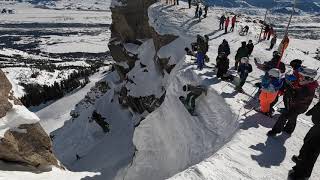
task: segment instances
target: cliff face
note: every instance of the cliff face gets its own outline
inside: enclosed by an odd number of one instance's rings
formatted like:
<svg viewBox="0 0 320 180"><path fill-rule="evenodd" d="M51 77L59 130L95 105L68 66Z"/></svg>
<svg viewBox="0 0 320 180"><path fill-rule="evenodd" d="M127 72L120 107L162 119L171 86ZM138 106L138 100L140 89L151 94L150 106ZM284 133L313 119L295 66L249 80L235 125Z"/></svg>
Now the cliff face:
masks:
<svg viewBox="0 0 320 180"><path fill-rule="evenodd" d="M111 28L112 33L110 42L109 43L109 48L112 56L116 63L114 66L124 84L120 91L119 101L123 106L130 107L134 112L143 113L144 111L151 112L162 104L165 93L165 89L162 89L160 94L152 93L141 95L134 95L130 94L131 88L133 83L136 87L143 86L146 84L139 84L135 79L138 74L137 71L141 70L147 73L139 74L139 78L144 79L140 76L146 76L146 80L150 76L159 76L160 79L163 79L165 74L169 74L175 65L169 64L169 59L162 59L157 56L157 52L165 45L175 40L177 37L170 35L161 35L157 34L152 27L150 27L148 20L148 7L157 1L155 0L130 0L125 2L121 2L122 6L115 6L111 7L112 15L112 20L113 20ZM147 58L143 55L139 54L142 48L146 48L145 46L147 39L152 40L152 49L149 50L155 52ZM129 46L135 46L135 50L127 47ZM149 72L151 71L157 71L155 72Z"/></svg>
<svg viewBox="0 0 320 180"><path fill-rule="evenodd" d="M0 69L0 118L1 130L0 155L0 159L6 162L10 162L38 168L47 166L52 165L59 167L58 162L52 152L52 147L51 140L37 121L38 121L34 114L30 112L24 107L21 104L18 100L13 97L10 93L12 86L6 77L4 73Z"/></svg>

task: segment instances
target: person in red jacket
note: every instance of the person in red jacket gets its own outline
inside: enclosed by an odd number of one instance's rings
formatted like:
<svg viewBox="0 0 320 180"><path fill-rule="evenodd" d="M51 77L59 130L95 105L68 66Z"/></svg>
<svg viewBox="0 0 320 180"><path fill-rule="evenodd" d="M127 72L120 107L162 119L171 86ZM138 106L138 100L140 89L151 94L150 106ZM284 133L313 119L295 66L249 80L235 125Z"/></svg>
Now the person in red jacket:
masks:
<svg viewBox="0 0 320 180"><path fill-rule="evenodd" d="M235 25L236 21L236 14L233 18L232 16L231 25L230 31L233 32L234 30Z"/></svg>
<svg viewBox="0 0 320 180"><path fill-rule="evenodd" d="M230 22L230 18L228 16L225 22L225 34L227 34L228 28Z"/></svg>

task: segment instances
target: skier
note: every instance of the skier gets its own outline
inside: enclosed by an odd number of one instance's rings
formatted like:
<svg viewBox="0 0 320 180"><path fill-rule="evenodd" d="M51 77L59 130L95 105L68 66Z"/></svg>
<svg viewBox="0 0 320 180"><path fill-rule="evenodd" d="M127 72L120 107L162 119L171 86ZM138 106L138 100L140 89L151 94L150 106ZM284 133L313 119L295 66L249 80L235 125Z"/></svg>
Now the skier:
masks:
<svg viewBox="0 0 320 180"><path fill-rule="evenodd" d="M225 54L227 58L230 54L230 48L227 40L225 38L222 43L219 45L218 50L218 55L222 53L223 51Z"/></svg>
<svg viewBox="0 0 320 180"><path fill-rule="evenodd" d="M266 72L273 68L276 68L280 70L282 72L280 73L285 73L286 69L285 65L284 63L280 61L279 68L278 66L279 60L281 57L278 51L274 51L273 54L273 58L269 61L265 62L262 64L257 61L257 59L255 59L255 63L259 69L260 69Z"/></svg>
<svg viewBox="0 0 320 180"><path fill-rule="evenodd" d="M238 68L238 65L242 58L244 57L248 57L249 53L249 52L246 46L246 42L245 41L241 43L242 45L237 51L235 58L235 70L239 69Z"/></svg>
<svg viewBox="0 0 320 180"><path fill-rule="evenodd" d="M269 50L272 50L277 41L277 35L275 34L271 40L271 42Z"/></svg>
<svg viewBox="0 0 320 180"><path fill-rule="evenodd" d="M273 127L271 131L268 132L268 136L274 136L279 133L283 131L289 134L292 134L296 126L297 116L307 111L314 97L318 84L316 80L313 79L317 76L317 71L312 69L306 68L305 68L300 72L299 73L300 77L299 78L299 83L300 87L295 89L289 89L292 91L290 100L288 104L287 111L281 113L281 114L276 123Z"/></svg>
<svg viewBox="0 0 320 180"><path fill-rule="evenodd" d="M223 30L224 26L224 25L226 18L223 14L220 19L220 21L219 30Z"/></svg>
<svg viewBox="0 0 320 180"><path fill-rule="evenodd" d="M234 30L235 25L236 21L236 16L235 14L232 18L231 22L231 26L230 31L233 32Z"/></svg>
<svg viewBox="0 0 320 180"><path fill-rule="evenodd" d="M229 61L228 57L227 57L225 52L221 52L217 57L216 60L217 76L217 78L221 78L222 80L226 80L227 78L225 76L229 68Z"/></svg>
<svg viewBox="0 0 320 180"><path fill-rule="evenodd" d="M199 21L200 22L201 21L201 17L203 13L202 8L200 6L198 14L199 13L198 15Z"/></svg>
<svg viewBox="0 0 320 180"><path fill-rule="evenodd" d="M191 9L191 1L193 0L188 0L189 9Z"/></svg>
<svg viewBox="0 0 320 180"><path fill-rule="evenodd" d="M289 173L289 175L290 179L295 180L303 179L307 179L311 176L314 165L319 155L320 151L320 146L319 142L320 136L320 102L318 102L313 108L306 113L307 116L312 116L312 120L314 124L314 125L309 131L306 135L304 139L304 143L301 149L298 156L293 156L292 159L296 164Z"/></svg>
<svg viewBox="0 0 320 180"><path fill-rule="evenodd" d="M207 16L208 10L208 5L205 5L204 10L205 14L204 12L204 18L208 17Z"/></svg>
<svg viewBox="0 0 320 180"><path fill-rule="evenodd" d="M179 5L179 0L174 0L174 5Z"/></svg>
<svg viewBox="0 0 320 180"><path fill-rule="evenodd" d="M280 77L281 77L281 73L279 69L274 68L270 70L263 76L261 86L261 90L259 98L260 102L260 112L268 116L271 116L273 112L271 110L271 106L270 106L276 99L278 95L278 91L279 91L283 84L283 82Z"/></svg>
<svg viewBox="0 0 320 180"><path fill-rule="evenodd" d="M81 158L77 153L76 156L76 160L80 160Z"/></svg>
<svg viewBox="0 0 320 180"><path fill-rule="evenodd" d="M190 107L190 113L193 114L195 110L195 101L203 92L206 96L207 94L207 90L204 86L198 85L200 86L195 86L188 84L183 86L183 91L188 92L187 97L184 101L187 106ZM184 99L184 97L182 96L180 96L179 99Z"/></svg>
<svg viewBox="0 0 320 180"><path fill-rule="evenodd" d="M249 40L248 44L246 46L248 50L248 56L251 56L252 53L254 48L254 44L253 44L252 40Z"/></svg>
<svg viewBox="0 0 320 180"><path fill-rule="evenodd" d="M239 85L237 85L235 89L240 92L243 92L243 89L242 88L245 83L247 78L250 72L251 74L252 70L252 66L249 62L249 58L247 57L243 57L241 60L241 62L238 69L238 73L240 77L240 81Z"/></svg>
<svg viewBox="0 0 320 180"><path fill-rule="evenodd" d="M228 32L228 27L230 22L230 18L228 16L225 22L225 34L229 33Z"/></svg>

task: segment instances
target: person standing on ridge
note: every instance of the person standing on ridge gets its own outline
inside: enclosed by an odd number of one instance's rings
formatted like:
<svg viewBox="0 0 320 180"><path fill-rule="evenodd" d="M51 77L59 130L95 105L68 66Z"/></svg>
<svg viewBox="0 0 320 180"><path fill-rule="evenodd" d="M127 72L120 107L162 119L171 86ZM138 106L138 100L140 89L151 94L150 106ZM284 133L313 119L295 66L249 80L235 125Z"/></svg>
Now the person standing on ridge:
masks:
<svg viewBox="0 0 320 180"><path fill-rule="evenodd" d="M232 18L231 22L231 26L230 31L233 32L235 27L236 20L236 16L235 14Z"/></svg>
<svg viewBox="0 0 320 180"><path fill-rule="evenodd" d="M259 97L260 103L260 112L268 116L272 116L271 104L275 101L278 95L278 92L281 88L283 84L283 82L281 78L281 73L279 69L274 68L265 73L265 74L262 79L261 88L261 92Z"/></svg>
<svg viewBox="0 0 320 180"><path fill-rule="evenodd" d="M251 74L252 70L252 66L249 62L249 58L247 57L243 57L241 60L239 67L237 70L240 77L240 83L236 86L235 90L241 92L243 92L243 89L242 88L245 83L247 78L250 72Z"/></svg>
<svg viewBox="0 0 320 180"><path fill-rule="evenodd" d="M220 21L219 30L223 30L224 26L224 25L226 18L223 14L220 18Z"/></svg>
<svg viewBox="0 0 320 180"><path fill-rule="evenodd" d="M230 47L227 40L225 38L222 43L219 45L218 50L218 55L222 53L223 51L225 54L227 58L230 54Z"/></svg>
<svg viewBox="0 0 320 180"><path fill-rule="evenodd" d="M225 52L220 52L216 59L216 66L215 66L217 69L217 78L222 78L220 79L224 80L226 74L229 68L229 60L226 55Z"/></svg>
<svg viewBox="0 0 320 180"><path fill-rule="evenodd" d="M296 164L289 173L289 177L293 180L306 179L310 178L315 163L319 155L320 151L320 145L319 141L320 137L320 102L318 102L315 106L306 113L306 116L312 116L312 121L314 125L305 136L304 141L302 148L301 148L298 156L294 156L292 157L292 161Z"/></svg>
<svg viewBox="0 0 320 180"><path fill-rule="evenodd" d="M252 56L251 55L254 49L254 45L252 41L253 40L249 40L247 45L246 46L248 50L248 56Z"/></svg>
<svg viewBox="0 0 320 180"><path fill-rule="evenodd" d="M267 133L268 136L275 136L283 131L290 135L294 132L296 125L297 117L301 114L307 111L314 98L315 92L318 87L318 81L314 80L317 74L317 71L312 69L306 68L302 68L304 69L299 72L299 83L300 87L295 89L292 89L292 96L291 100L288 104L287 111L282 112L276 123L273 127L272 130Z"/></svg>
<svg viewBox="0 0 320 180"><path fill-rule="evenodd" d="M273 38L271 39L270 46L269 50L272 50L274 46L277 42L277 34L274 34Z"/></svg>
<svg viewBox="0 0 320 180"><path fill-rule="evenodd" d="M199 9L198 19L199 17L199 23L201 21L201 17L203 13L201 6Z"/></svg>
<svg viewBox="0 0 320 180"><path fill-rule="evenodd" d="M244 41L241 43L242 45L237 51L235 58L235 70L239 69L238 68L238 65L242 58L244 57L248 57L249 53L249 52L246 46L246 42Z"/></svg>
<svg viewBox="0 0 320 180"><path fill-rule="evenodd" d="M230 22L230 18L228 16L225 22L225 34L229 33L228 32L228 27Z"/></svg>
<svg viewBox="0 0 320 180"><path fill-rule="evenodd" d="M205 5L204 10L205 14L204 12L204 18L208 17L207 16L208 10L208 5Z"/></svg>

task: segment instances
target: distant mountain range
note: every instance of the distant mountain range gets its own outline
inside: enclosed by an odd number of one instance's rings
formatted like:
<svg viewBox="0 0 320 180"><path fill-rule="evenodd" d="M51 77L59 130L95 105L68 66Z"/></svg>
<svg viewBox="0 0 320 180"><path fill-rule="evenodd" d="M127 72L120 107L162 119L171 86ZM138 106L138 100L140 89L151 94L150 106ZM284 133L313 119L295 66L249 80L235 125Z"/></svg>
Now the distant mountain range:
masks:
<svg viewBox="0 0 320 180"><path fill-rule="evenodd" d="M281 12L281 9L283 9L283 13L286 13L288 7L292 7L293 1L294 0L204 0L204 2L209 4L210 5L214 6L233 7L252 7L267 8L276 10L277 12ZM320 0L297 0L297 9L307 12L319 13L320 11Z"/></svg>

